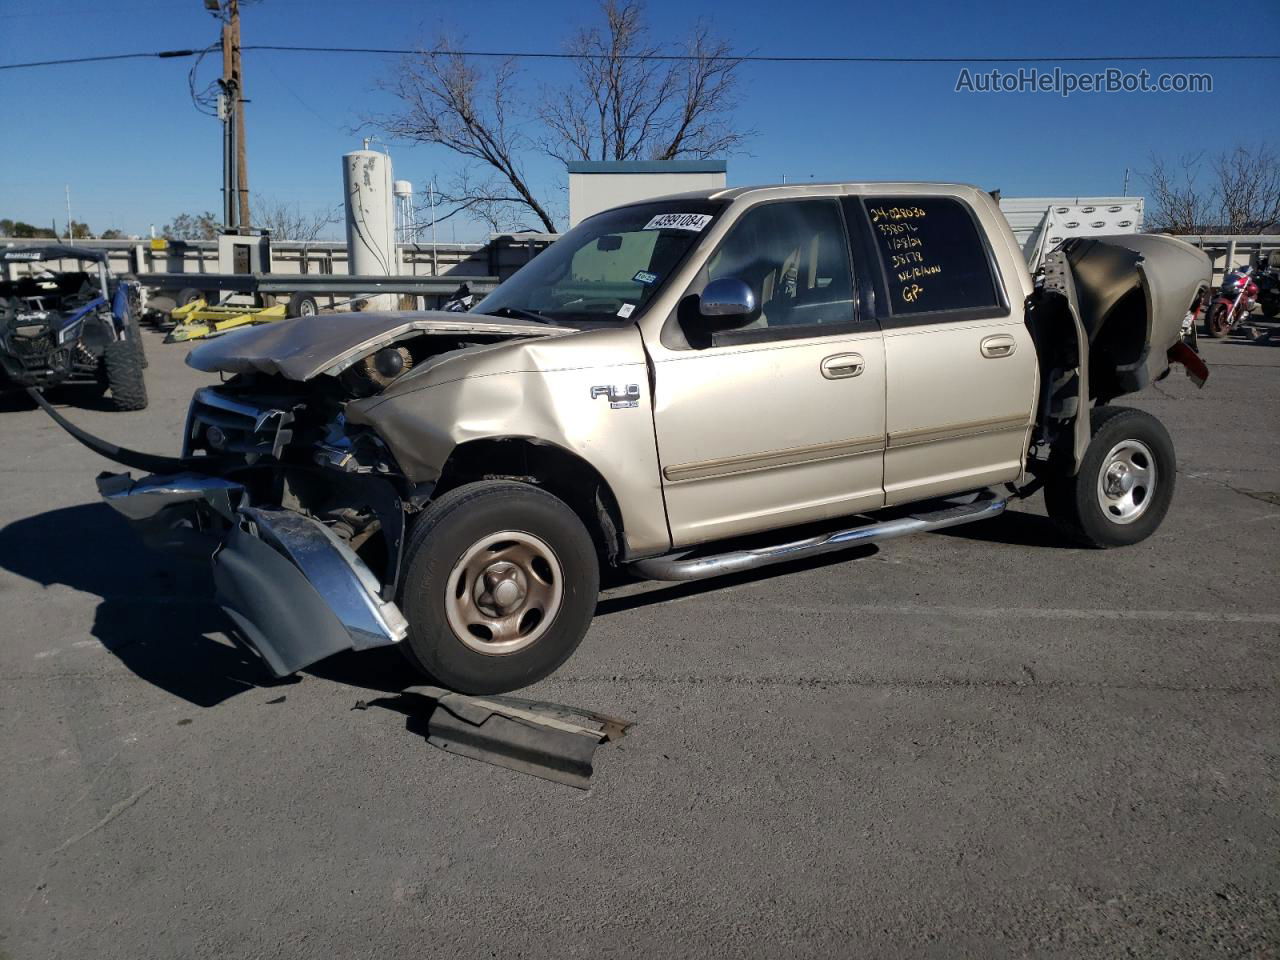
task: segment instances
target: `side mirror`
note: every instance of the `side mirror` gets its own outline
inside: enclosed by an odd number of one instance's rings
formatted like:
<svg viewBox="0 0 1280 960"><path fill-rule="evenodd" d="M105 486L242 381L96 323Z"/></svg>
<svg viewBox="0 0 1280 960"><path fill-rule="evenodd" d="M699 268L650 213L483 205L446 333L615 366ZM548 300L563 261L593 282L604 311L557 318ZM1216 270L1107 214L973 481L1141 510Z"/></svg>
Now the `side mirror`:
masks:
<svg viewBox="0 0 1280 960"><path fill-rule="evenodd" d="M699 312L702 317L719 321L715 326L723 328L729 328L746 322L755 314L757 307L755 295L749 286L742 280L732 277L724 277L709 281L699 298Z"/></svg>

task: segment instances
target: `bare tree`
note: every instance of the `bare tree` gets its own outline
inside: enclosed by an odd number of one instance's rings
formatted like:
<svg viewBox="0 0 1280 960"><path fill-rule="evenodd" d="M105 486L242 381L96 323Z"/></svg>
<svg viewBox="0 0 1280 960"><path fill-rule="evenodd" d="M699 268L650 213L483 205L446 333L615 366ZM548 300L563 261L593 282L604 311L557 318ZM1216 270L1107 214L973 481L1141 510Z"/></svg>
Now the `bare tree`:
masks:
<svg viewBox="0 0 1280 960"><path fill-rule="evenodd" d="M440 195L441 202L453 207L436 222L468 210L492 222L501 207L523 207L530 211L547 231L556 232L554 221L528 182L518 155L533 145L518 125L508 119L512 108L519 105L513 87L515 62L506 59L488 79L462 56L447 51L443 40L437 48L405 60L388 88L403 104L398 113L380 118L374 122L396 139L441 145L478 165L482 176L466 173Z"/></svg>
<svg viewBox="0 0 1280 960"><path fill-rule="evenodd" d="M1145 174L1152 202L1147 212L1147 228L1177 234L1216 233L1257 233L1280 224L1280 164L1274 151L1266 146L1254 148L1238 146L1211 159L1207 172L1204 153L1183 155L1173 164L1153 155L1150 171Z"/></svg>
<svg viewBox="0 0 1280 960"><path fill-rule="evenodd" d="M1210 204L1197 182L1203 162L1203 153L1181 155L1172 165L1154 154L1151 158L1151 170L1142 176L1147 182L1152 203L1145 211L1146 228L1153 231L1175 234L1193 234L1201 231L1209 215Z"/></svg>
<svg viewBox="0 0 1280 960"><path fill-rule="evenodd" d="M570 43L568 52L577 57L577 82L548 92L538 110L548 133L542 144L550 155L561 160L599 160L674 159L685 155L702 159L730 152L740 147L750 133L734 129L725 119L736 105L737 70L743 61L733 56L728 43L712 39L704 21L696 24L677 61L668 59L660 46L649 40L641 0L604 0L605 32L595 28L581 30Z"/></svg>
<svg viewBox="0 0 1280 960"><path fill-rule="evenodd" d="M549 204L537 194L525 173L522 157L537 149L563 161L698 158L721 156L740 148L751 132L734 129L728 119L736 104L739 60L725 42L713 39L706 24L698 23L679 52L669 53L648 38L642 0L602 0L604 27L582 30L569 41L568 53L576 57L577 75L572 83L544 90L533 104L521 97L513 60L504 61L488 75L440 41L435 48L406 59L386 87L401 102L398 112L372 121L393 138L443 146L472 163L438 194L446 208L436 222L464 212L502 230L532 219L552 233L558 229Z"/></svg>
<svg viewBox="0 0 1280 960"><path fill-rule="evenodd" d="M341 218L334 209L305 214L298 203L291 204L254 193L252 200L252 218L259 228L269 231L273 239L308 242L320 239Z"/></svg>
<svg viewBox="0 0 1280 960"><path fill-rule="evenodd" d="M1220 155L1214 160L1215 190L1219 202L1221 223L1229 233L1254 233L1271 228L1280 222L1280 161L1275 152L1264 145L1254 150L1239 145L1235 149Z"/></svg>

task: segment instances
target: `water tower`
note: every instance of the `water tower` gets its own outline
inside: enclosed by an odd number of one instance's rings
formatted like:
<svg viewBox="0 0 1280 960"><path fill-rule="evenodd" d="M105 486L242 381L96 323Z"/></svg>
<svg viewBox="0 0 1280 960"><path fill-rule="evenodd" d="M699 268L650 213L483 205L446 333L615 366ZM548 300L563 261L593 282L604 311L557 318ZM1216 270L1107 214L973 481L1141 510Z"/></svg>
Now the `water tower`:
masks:
<svg viewBox="0 0 1280 960"><path fill-rule="evenodd" d="M413 201L413 190L411 182L406 180L396 180L393 184L393 191L395 207L395 228L397 241L403 243L417 243L417 227Z"/></svg>

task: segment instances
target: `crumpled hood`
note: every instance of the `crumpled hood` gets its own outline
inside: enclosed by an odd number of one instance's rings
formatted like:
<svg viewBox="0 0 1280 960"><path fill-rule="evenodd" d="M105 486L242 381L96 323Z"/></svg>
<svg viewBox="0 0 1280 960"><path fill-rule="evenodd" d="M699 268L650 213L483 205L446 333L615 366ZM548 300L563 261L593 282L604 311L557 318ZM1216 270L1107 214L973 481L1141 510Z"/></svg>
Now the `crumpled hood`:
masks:
<svg viewBox="0 0 1280 960"><path fill-rule="evenodd" d="M477 314L437 311L331 313L293 319L232 332L192 350L185 362L195 369L208 372L278 374L290 380L305 381L324 373L335 375L363 357L393 342L420 335L473 335L490 339L557 336L578 331L537 322L499 318Z"/></svg>

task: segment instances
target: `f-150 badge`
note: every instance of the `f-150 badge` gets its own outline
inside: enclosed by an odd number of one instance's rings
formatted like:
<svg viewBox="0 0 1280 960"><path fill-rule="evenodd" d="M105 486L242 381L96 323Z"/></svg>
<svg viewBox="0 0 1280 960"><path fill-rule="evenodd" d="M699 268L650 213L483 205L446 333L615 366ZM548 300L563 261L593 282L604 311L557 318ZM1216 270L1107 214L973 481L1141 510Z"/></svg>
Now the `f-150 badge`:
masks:
<svg viewBox="0 0 1280 960"><path fill-rule="evenodd" d="M610 407L616 409L637 407L640 394L639 384L628 384L626 385L599 385L591 387L590 391L592 399L607 397L610 402Z"/></svg>

